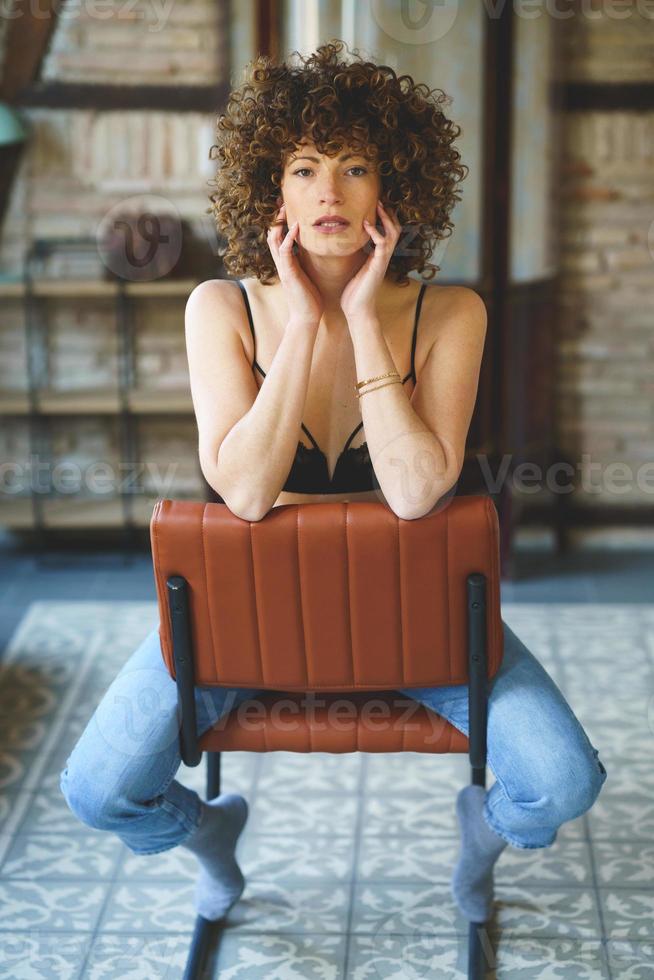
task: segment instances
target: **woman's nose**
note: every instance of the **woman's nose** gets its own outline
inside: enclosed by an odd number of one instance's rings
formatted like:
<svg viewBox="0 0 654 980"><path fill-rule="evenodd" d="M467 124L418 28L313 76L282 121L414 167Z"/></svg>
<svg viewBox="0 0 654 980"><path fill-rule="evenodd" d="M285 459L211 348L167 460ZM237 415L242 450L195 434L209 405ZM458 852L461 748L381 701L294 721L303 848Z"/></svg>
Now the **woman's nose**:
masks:
<svg viewBox="0 0 654 980"><path fill-rule="evenodd" d="M342 201L343 197L338 188L335 184L324 184L319 191L319 199L322 201L337 202Z"/></svg>

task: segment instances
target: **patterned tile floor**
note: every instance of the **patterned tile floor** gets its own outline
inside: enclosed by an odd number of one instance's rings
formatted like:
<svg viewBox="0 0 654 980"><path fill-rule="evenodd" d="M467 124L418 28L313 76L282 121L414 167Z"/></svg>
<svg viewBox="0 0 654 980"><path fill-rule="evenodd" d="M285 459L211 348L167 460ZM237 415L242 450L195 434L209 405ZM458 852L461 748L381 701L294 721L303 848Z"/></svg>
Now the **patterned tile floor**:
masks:
<svg viewBox="0 0 654 980"><path fill-rule="evenodd" d="M113 836L89 830L72 816L58 790L59 771L105 689L134 648L157 621L149 557L105 555L23 557L0 557L0 608L5 636L0 692L0 976L23 978L181 978L193 922L192 895L196 859L180 848L151 857L135 856ZM467 926L451 900L449 884L458 846L453 799L470 775L466 756L267 754L226 753L223 758L223 789L244 793L252 810L237 853L248 885L221 938L213 975L240 980L401 980L465 978ZM644 554L570 557L557 564L543 555L521 556L523 580L502 585L502 615L557 681L600 753L610 777L593 810L563 826L553 847L525 852L506 848L495 867L496 914L488 931L496 968L489 976L519 980L654 978L654 606L651 591L653 558ZM177 778L203 793L205 764L195 769L181 768Z"/></svg>

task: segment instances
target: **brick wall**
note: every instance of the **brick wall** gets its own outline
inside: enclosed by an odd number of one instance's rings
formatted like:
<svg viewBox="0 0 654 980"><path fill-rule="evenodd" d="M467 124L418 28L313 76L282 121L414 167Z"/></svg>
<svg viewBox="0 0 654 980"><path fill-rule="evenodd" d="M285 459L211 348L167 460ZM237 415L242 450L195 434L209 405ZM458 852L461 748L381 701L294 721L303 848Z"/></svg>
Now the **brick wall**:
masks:
<svg viewBox="0 0 654 980"><path fill-rule="evenodd" d="M577 466L585 453L596 467L592 485L597 491L580 485L574 500L583 506L653 506L654 494L654 444L654 111L600 111L570 111L563 122L564 166L561 182L561 266L563 274L557 396L559 444ZM571 81L622 82L653 81L654 19L646 19L633 9L624 21L611 18L605 6L591 18L579 12L565 26L565 77Z"/></svg>
<svg viewBox="0 0 654 980"><path fill-rule="evenodd" d="M68 0L61 8L60 22L43 67L43 80L127 84L165 84L173 81L183 85L217 82L224 78L226 42L225 31L225 5L208 0L177 0L173 3L153 3L149 0L136 0L127 4L119 0L102 0L101 4L86 4L78 0Z"/></svg>
<svg viewBox="0 0 654 980"><path fill-rule="evenodd" d="M651 81L653 69L652 54L652 40L654 29L654 6L647 0L631 5L620 0L576 0L575 16L565 20L562 36L564 51L565 77L572 81L624 82ZM562 4L559 9L567 11L574 4Z"/></svg>

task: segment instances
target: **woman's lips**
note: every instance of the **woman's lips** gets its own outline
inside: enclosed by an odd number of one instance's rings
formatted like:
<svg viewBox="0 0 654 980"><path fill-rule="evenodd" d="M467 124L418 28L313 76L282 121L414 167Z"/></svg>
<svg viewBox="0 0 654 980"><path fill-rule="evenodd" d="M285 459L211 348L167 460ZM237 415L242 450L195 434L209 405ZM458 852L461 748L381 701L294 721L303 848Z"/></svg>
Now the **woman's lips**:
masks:
<svg viewBox="0 0 654 980"><path fill-rule="evenodd" d="M334 223L330 224L331 223L321 222L312 226L318 231L324 234L332 234L344 231L345 229L349 227L349 223L343 222Z"/></svg>

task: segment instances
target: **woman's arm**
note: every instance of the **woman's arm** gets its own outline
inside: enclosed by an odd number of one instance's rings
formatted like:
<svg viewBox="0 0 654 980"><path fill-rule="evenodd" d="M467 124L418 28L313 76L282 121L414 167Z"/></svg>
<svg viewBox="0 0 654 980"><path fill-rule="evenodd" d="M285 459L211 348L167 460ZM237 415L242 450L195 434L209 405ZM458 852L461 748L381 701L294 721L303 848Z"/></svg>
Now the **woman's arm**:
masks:
<svg viewBox="0 0 654 980"><path fill-rule="evenodd" d="M307 393L313 350L319 324L289 320L271 366L259 391L238 333L233 325L235 317L242 314L242 297L236 294L237 287L219 279L198 285L188 299L185 316L187 352L193 401L198 424L200 465L204 476L233 513L245 520L258 521L270 510L281 491L293 462Z"/></svg>

